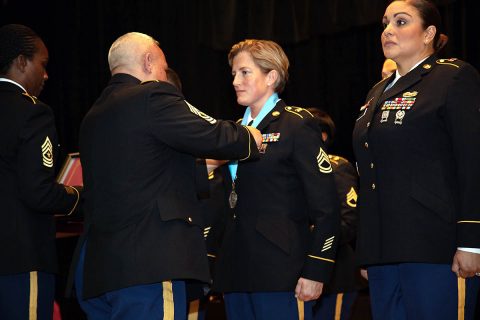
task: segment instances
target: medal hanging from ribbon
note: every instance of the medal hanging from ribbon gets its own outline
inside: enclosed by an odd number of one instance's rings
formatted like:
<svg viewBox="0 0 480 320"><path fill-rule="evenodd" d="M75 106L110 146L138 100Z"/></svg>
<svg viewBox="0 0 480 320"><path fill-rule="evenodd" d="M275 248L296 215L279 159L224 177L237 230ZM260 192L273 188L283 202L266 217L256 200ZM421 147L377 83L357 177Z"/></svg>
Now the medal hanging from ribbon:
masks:
<svg viewBox="0 0 480 320"><path fill-rule="evenodd" d="M256 128L259 123L264 119L267 114L271 112L279 100L280 100L277 93L274 93L267 101L258 114L251 125ZM238 200L238 196L235 189L235 182L237 178L238 161L231 161L228 165L232 180L232 189L229 196L229 204L232 209L236 206ZM247 107L244 116L242 120L242 125L247 125L251 112L250 107Z"/></svg>
<svg viewBox="0 0 480 320"><path fill-rule="evenodd" d="M235 208L237 202L238 196L235 190L235 182L236 181L232 182L232 188L231 192L229 196L229 203L231 209Z"/></svg>

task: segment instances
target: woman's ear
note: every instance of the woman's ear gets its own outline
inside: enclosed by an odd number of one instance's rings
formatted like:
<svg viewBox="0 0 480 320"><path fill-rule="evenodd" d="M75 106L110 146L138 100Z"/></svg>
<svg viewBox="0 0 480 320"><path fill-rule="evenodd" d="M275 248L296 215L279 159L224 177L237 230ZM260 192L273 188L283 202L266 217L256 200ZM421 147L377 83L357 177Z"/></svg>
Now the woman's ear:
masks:
<svg viewBox="0 0 480 320"><path fill-rule="evenodd" d="M274 85L276 82L279 76L277 71L276 70L272 70L268 72L267 77L267 85L270 86Z"/></svg>
<svg viewBox="0 0 480 320"><path fill-rule="evenodd" d="M425 45L426 45L430 44L433 40L437 31L435 26L431 25L425 31L425 40L424 38ZM433 44L434 46L435 48L435 44Z"/></svg>

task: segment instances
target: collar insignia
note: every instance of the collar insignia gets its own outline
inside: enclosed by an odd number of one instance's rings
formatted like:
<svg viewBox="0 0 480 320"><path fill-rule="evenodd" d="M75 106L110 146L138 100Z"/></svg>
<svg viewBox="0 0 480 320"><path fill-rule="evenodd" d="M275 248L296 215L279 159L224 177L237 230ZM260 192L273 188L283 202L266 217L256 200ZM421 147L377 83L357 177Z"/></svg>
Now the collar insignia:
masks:
<svg viewBox="0 0 480 320"><path fill-rule="evenodd" d="M280 112L278 111L274 111L273 113L272 111L272 116L276 117L280 115Z"/></svg>
<svg viewBox="0 0 480 320"><path fill-rule="evenodd" d="M429 64L425 64L424 63L423 68L427 70L431 68L432 66Z"/></svg>

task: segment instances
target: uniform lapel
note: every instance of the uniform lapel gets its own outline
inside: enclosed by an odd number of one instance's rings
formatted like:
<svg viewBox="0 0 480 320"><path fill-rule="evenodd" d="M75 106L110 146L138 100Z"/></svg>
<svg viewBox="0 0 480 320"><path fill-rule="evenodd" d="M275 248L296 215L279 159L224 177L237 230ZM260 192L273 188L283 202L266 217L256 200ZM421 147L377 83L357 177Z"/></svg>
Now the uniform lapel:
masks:
<svg viewBox="0 0 480 320"><path fill-rule="evenodd" d="M264 129L272 122L277 120L282 112L284 112L285 106L286 106L283 100L279 100L274 108L266 115L262 121L258 124L257 129L263 132L263 128Z"/></svg>
<svg viewBox="0 0 480 320"><path fill-rule="evenodd" d="M366 104L366 110L364 111L364 115L367 122L370 122L373 117L373 116L378 105L383 92L386 86L392 81L393 81L393 78L388 78L378 83L374 93ZM395 75L390 76L395 78Z"/></svg>
<svg viewBox="0 0 480 320"><path fill-rule="evenodd" d="M377 107L386 100L397 95L402 92L407 90L407 89L420 81L424 75L428 73L434 67L436 57L432 56L428 58L414 69L398 80L398 81L393 87L382 93L376 105Z"/></svg>

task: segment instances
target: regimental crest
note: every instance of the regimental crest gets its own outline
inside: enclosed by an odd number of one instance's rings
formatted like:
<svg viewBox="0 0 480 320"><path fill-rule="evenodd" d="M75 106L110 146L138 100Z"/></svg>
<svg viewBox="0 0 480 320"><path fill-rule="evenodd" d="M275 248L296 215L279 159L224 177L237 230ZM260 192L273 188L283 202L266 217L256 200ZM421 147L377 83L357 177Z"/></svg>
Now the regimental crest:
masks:
<svg viewBox="0 0 480 320"><path fill-rule="evenodd" d="M323 247L321 251L322 252L326 251L332 248L333 243L335 236L333 236L325 240Z"/></svg>
<svg viewBox="0 0 480 320"><path fill-rule="evenodd" d="M44 142L41 147L42 153L42 159L43 165L50 168L53 167L53 146L48 136L47 136Z"/></svg>
<svg viewBox="0 0 480 320"><path fill-rule="evenodd" d="M325 173L331 173L333 170L327 154L321 147L317 156L317 161L320 172Z"/></svg>
<svg viewBox="0 0 480 320"><path fill-rule="evenodd" d="M207 121L208 122L213 125L214 124L218 121L217 120L210 116L199 110L195 107L189 103L185 100L184 100L187 105L192 113Z"/></svg>
<svg viewBox="0 0 480 320"><path fill-rule="evenodd" d="M358 196L354 188L352 186L350 190L346 195L346 202L348 206L355 208L357 205L357 200Z"/></svg>

